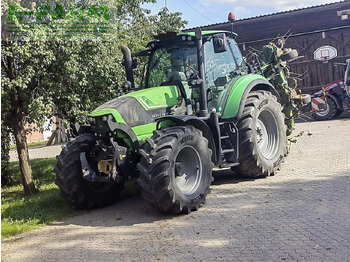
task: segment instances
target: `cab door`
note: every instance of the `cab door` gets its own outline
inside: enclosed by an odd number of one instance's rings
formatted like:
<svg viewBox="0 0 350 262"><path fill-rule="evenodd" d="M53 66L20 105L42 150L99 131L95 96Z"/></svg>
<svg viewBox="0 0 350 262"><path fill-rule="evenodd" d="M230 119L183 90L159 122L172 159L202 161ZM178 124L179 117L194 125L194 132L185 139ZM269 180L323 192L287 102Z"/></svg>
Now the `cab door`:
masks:
<svg viewBox="0 0 350 262"><path fill-rule="evenodd" d="M205 79L208 96L208 108L209 112L215 109L220 114L223 108L224 102L226 101L229 91L236 79L246 71L244 61L237 44L233 38L234 37L229 35L224 37L224 41L226 41L226 49L215 50L215 36L208 38L204 45Z"/></svg>

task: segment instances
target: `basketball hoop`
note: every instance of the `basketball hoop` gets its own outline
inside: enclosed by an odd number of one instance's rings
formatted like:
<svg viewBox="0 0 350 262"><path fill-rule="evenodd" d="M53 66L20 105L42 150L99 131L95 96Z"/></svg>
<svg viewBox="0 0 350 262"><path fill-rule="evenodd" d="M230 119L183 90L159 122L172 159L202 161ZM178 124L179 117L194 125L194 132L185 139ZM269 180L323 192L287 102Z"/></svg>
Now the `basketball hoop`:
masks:
<svg viewBox="0 0 350 262"><path fill-rule="evenodd" d="M314 55L314 59L317 60L321 61L325 63L326 63L330 60L336 57L337 57L337 49L331 46L322 46L315 50Z"/></svg>

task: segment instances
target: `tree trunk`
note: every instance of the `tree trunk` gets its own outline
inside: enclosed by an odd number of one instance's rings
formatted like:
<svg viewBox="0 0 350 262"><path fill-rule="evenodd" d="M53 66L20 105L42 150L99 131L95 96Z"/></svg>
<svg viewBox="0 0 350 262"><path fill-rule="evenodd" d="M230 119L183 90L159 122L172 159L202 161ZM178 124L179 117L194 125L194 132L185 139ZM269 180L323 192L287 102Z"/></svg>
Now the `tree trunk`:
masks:
<svg viewBox="0 0 350 262"><path fill-rule="evenodd" d="M32 195L37 193L32 175L32 171L29 160L29 155L28 151L26 134L24 116L23 110L24 104L21 95L19 86L10 88L11 111L10 113L11 125L15 137L20 169L22 178L22 182L24 189L25 195ZM7 59L7 73L10 80L12 81L16 80L16 75L15 62L13 57L9 56L8 55ZM6 39L5 46L10 46L10 42L9 39Z"/></svg>
<svg viewBox="0 0 350 262"><path fill-rule="evenodd" d="M22 177L22 182L24 189L25 194L28 195L32 195L37 193L32 175L32 171L29 159L28 146L27 148L26 133L23 119L22 121L18 121L17 123L13 123L14 130L14 134L16 142L17 151L19 159L19 165Z"/></svg>

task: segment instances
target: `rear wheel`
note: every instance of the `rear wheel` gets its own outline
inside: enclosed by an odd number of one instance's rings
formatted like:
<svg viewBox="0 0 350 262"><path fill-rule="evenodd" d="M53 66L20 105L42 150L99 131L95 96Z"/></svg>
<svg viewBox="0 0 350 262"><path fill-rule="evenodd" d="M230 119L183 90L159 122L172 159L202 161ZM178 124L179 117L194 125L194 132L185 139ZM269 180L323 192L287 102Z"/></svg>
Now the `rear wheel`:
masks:
<svg viewBox="0 0 350 262"><path fill-rule="evenodd" d="M269 92L265 91L256 91L250 93L246 101L243 114L237 125L239 132L239 160L240 164L232 169L248 177L255 177L273 175L280 166L286 152L286 131L284 121L284 116L281 111L281 106L277 101L276 97Z"/></svg>
<svg viewBox="0 0 350 262"><path fill-rule="evenodd" d="M205 202L206 195L208 194L210 185L212 181L212 174L211 151L208 147L208 141L202 135L200 131L191 126L175 126L155 131L153 137L148 139L143 150L141 152L142 156L141 161L138 165L140 172L140 176L138 181L143 190L142 195L151 205L163 211L175 214L182 213L188 213L193 210L197 210L201 204Z"/></svg>
<svg viewBox="0 0 350 262"><path fill-rule="evenodd" d="M312 113L313 117L317 120L328 120L333 119L336 115L337 117L337 111L339 114L336 103L332 98L327 96L326 102L325 105L326 108L325 109L321 111L316 111Z"/></svg>
<svg viewBox="0 0 350 262"><path fill-rule="evenodd" d="M117 183L99 182L95 182L89 181L83 178L80 156L81 153L85 153L86 159L93 168L92 160L89 156L91 150L95 144L95 140L92 135L86 135L79 135L76 139L68 143L57 158L58 162L55 168L56 176L56 183L60 190L60 194L72 205L82 209L98 207L102 207L114 203L123 188L123 180Z"/></svg>

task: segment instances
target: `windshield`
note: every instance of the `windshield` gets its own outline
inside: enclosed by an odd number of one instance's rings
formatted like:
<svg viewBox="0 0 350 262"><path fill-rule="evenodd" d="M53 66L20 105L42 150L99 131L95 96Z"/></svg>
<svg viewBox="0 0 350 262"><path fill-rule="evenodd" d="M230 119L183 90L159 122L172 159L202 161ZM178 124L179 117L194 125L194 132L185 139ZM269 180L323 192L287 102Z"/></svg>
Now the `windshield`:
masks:
<svg viewBox="0 0 350 262"><path fill-rule="evenodd" d="M154 87L162 85L163 83L170 82L175 80L186 81L188 80L188 76L186 76L186 70L191 68L198 71L197 61L197 57L196 48L194 43L181 43L183 44L169 46L162 48L157 49L152 55L150 60L147 80L147 87Z"/></svg>

